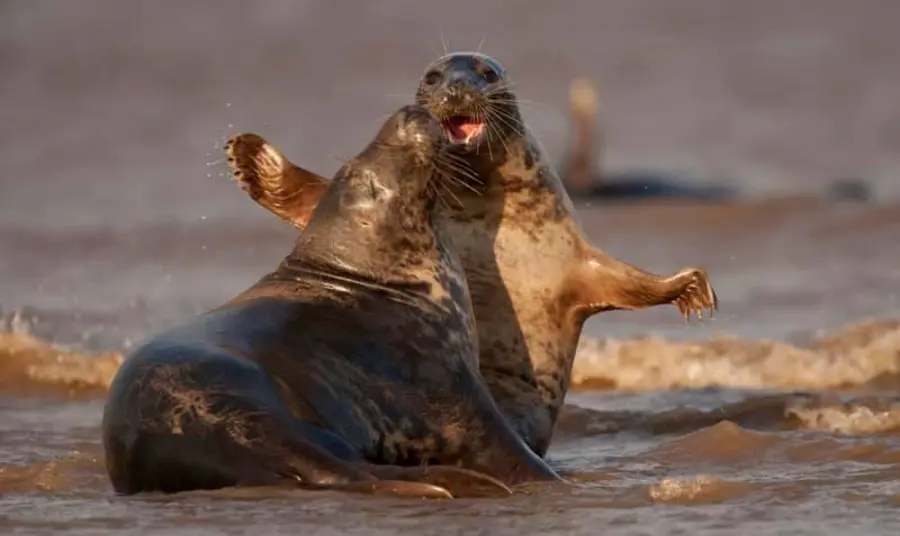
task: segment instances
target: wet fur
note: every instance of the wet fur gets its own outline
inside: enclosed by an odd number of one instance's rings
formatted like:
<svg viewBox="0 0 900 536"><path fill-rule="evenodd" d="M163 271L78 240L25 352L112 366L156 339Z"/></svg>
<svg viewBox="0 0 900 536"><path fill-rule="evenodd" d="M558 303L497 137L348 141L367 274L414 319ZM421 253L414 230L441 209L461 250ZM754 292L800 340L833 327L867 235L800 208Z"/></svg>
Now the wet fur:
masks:
<svg viewBox="0 0 900 536"><path fill-rule="evenodd" d="M117 492L174 491L244 485L360 486L377 488L379 478L422 480L415 493L441 495L444 485L506 489L488 477L437 467L410 471L398 466L456 466L490 475L509 485L532 480L558 480L556 474L524 444L502 416L476 368L477 342L466 281L457 256L439 223L432 222L437 174L429 180L433 167L409 163L425 159L407 145L390 147L396 127L391 118L370 146L340 171L317 206L292 252L276 270L227 304L149 339L129 356L114 379L104 413L103 432L107 469ZM426 139L440 139L440 133L430 132Z"/></svg>
<svg viewBox="0 0 900 536"><path fill-rule="evenodd" d="M617 309L638 309L666 303L675 304L684 315L717 307L717 299L704 270L687 268L669 277L656 276L611 257L589 243L559 177L521 117L505 73L497 61L481 54L459 53L446 56L429 65L417 92L417 101L441 119L453 113L443 99L450 79L470 93L465 100L493 106L493 130L484 145L460 149L479 179L455 192L461 203L440 213L465 269L478 327L480 369L492 395L516 431L535 452L543 456L549 447L553 428L568 388L578 339L585 319L598 312ZM302 228L304 207L297 206L287 219ZM488 67L500 76L494 85L483 80ZM486 96L492 94L502 95L493 105ZM290 163L285 174L302 169ZM234 142L247 135L237 135L226 150L233 150ZM269 209L264 197L256 201ZM266 150L277 151L265 142Z"/></svg>

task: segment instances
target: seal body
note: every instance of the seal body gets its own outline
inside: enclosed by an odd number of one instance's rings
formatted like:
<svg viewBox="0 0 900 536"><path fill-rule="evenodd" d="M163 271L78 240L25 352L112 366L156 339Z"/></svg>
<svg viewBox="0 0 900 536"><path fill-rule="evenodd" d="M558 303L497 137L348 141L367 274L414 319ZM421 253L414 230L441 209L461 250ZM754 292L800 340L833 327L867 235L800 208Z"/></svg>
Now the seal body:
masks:
<svg viewBox="0 0 900 536"><path fill-rule="evenodd" d="M117 492L173 491L230 486L291 483L313 487L346 485L405 473L385 469L394 466L456 466L482 472L508 484L559 477L522 442L498 409L477 369L478 344L464 272L447 236L432 216L441 185L442 132L432 116L419 106L406 106L389 118L373 142L336 175L291 253L276 270L227 304L149 339L128 357L112 383L103 419L103 439L110 478Z"/></svg>
<svg viewBox="0 0 900 536"><path fill-rule="evenodd" d="M637 309L674 301L684 312L716 307L716 297L703 271L689 268L669 278L655 276L605 254L590 243L559 177L539 143L523 121L508 74L498 60L479 53L456 53L441 57L426 68L415 97L439 119L456 147L475 171L481 183L459 193L462 203L449 217L448 226L465 264L479 326L482 372L494 396L519 433L540 454L546 453L559 410L568 389L575 352L584 320L594 313L615 309Z"/></svg>
<svg viewBox="0 0 900 536"><path fill-rule="evenodd" d="M473 171L472 180L454 189L455 202L438 212L464 265L477 323L480 369L493 397L515 430L535 452L543 456L549 447L555 422L568 390L575 353L584 320L599 312L618 309L639 309L662 304L675 304L683 315L717 308L717 299L705 271L687 267L668 277L657 276L614 258L592 245L580 225L568 194L542 148L523 121L508 75L498 60L479 53L453 53L440 58L427 67L416 92L416 100L439 120L452 144L451 151ZM244 134L232 138L226 148L232 168L248 177L259 169L259 154L276 155L285 181L309 172L293 164L261 138ZM274 212L303 228L308 207L301 204ZM272 204L263 194L254 199L268 209Z"/></svg>

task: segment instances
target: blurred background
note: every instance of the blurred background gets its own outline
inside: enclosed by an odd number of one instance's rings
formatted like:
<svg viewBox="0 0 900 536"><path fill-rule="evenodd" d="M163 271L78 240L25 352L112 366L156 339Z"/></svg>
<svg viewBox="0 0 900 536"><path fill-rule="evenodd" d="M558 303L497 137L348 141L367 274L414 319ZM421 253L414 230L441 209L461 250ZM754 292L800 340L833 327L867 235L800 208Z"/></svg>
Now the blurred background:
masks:
<svg viewBox="0 0 900 536"><path fill-rule="evenodd" d="M232 187L204 179L207 162L217 158L216 142L233 130L257 129L289 149L294 158L325 173L337 168L334 155L351 154L364 142L379 118L408 98L426 64L444 50L481 49L504 62L517 84L528 115L552 154L560 155L567 137L566 98L569 80L580 75L594 80L602 96L609 167L659 168L736 182L752 193L817 191L829 180L850 175L878 182L879 194L898 195L900 183L895 176L900 158L896 23L900 6L891 0L714 1L704 0L567 1L561 4L533 1L290 1L286 0L165 2L94 0L87 2L8 0L2 3L3 116L3 223L26 220L38 205L77 225L131 224L186 215L185 205L210 214L254 213Z"/></svg>
<svg viewBox="0 0 900 536"><path fill-rule="evenodd" d="M37 338L0 340L0 372L14 380L104 387L113 370L91 364L105 361L94 351L118 351L148 334L225 301L273 268L291 248L295 230L251 201L228 176L220 145L229 134L250 130L265 136L297 163L329 177L370 139L384 116L408 101L426 65L445 51L478 49L501 60L514 80L524 114L554 160L563 163L572 135L568 107L569 82L580 76L592 81L600 96L599 124L603 127L602 166L607 173L675 176L680 183L728 186L739 195L725 201L579 199L580 215L594 242L614 255L662 275L692 264L708 269L722 304L715 320L687 327L672 307L600 315L588 321L575 379L636 388L665 389L674 386L797 389L860 385L885 376L891 395L877 404L893 404L900 367L900 119L899 2L892 0L564 0L392 0L122 1L2 0L0 7L0 329ZM831 194L834 181L859 180L870 193L865 201L836 200ZM661 413L692 398L627 398L623 406ZM729 428L687 449L751 440ZM87 431L98 424L96 405L79 414ZM715 393L707 408L732 408ZM19 455L33 444L24 431ZM896 429L900 412L886 412ZM610 409L609 399L590 403Z"/></svg>

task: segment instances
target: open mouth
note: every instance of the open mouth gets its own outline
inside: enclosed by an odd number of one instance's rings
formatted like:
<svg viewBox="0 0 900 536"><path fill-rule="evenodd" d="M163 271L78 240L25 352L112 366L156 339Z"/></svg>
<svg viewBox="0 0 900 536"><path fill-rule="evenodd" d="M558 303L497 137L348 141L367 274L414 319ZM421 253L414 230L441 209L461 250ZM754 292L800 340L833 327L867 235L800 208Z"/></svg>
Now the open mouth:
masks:
<svg viewBox="0 0 900 536"><path fill-rule="evenodd" d="M477 139L483 134L485 127L484 123L468 116L452 116L442 121L442 125L447 136L452 143L461 143L468 144Z"/></svg>

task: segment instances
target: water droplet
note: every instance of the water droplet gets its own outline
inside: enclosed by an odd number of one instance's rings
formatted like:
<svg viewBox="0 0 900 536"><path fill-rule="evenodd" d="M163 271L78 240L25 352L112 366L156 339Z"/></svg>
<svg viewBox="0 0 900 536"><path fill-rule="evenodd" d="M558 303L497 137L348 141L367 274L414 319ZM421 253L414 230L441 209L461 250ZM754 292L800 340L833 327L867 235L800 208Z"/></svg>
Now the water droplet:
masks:
<svg viewBox="0 0 900 536"><path fill-rule="evenodd" d="M234 128L234 126L231 122L230 124L229 122L228 127L230 129Z"/></svg>
<svg viewBox="0 0 900 536"><path fill-rule="evenodd" d="M207 248L207 246L206 245L202 245L201 248L202 250L206 250Z"/></svg>
<svg viewBox="0 0 900 536"><path fill-rule="evenodd" d="M200 220L206 220L207 218L207 216L203 215L201 217L200 215Z"/></svg>
<svg viewBox="0 0 900 536"><path fill-rule="evenodd" d="M232 108L232 103L228 102L230 103L226 103L226 107L230 108L231 106Z"/></svg>

